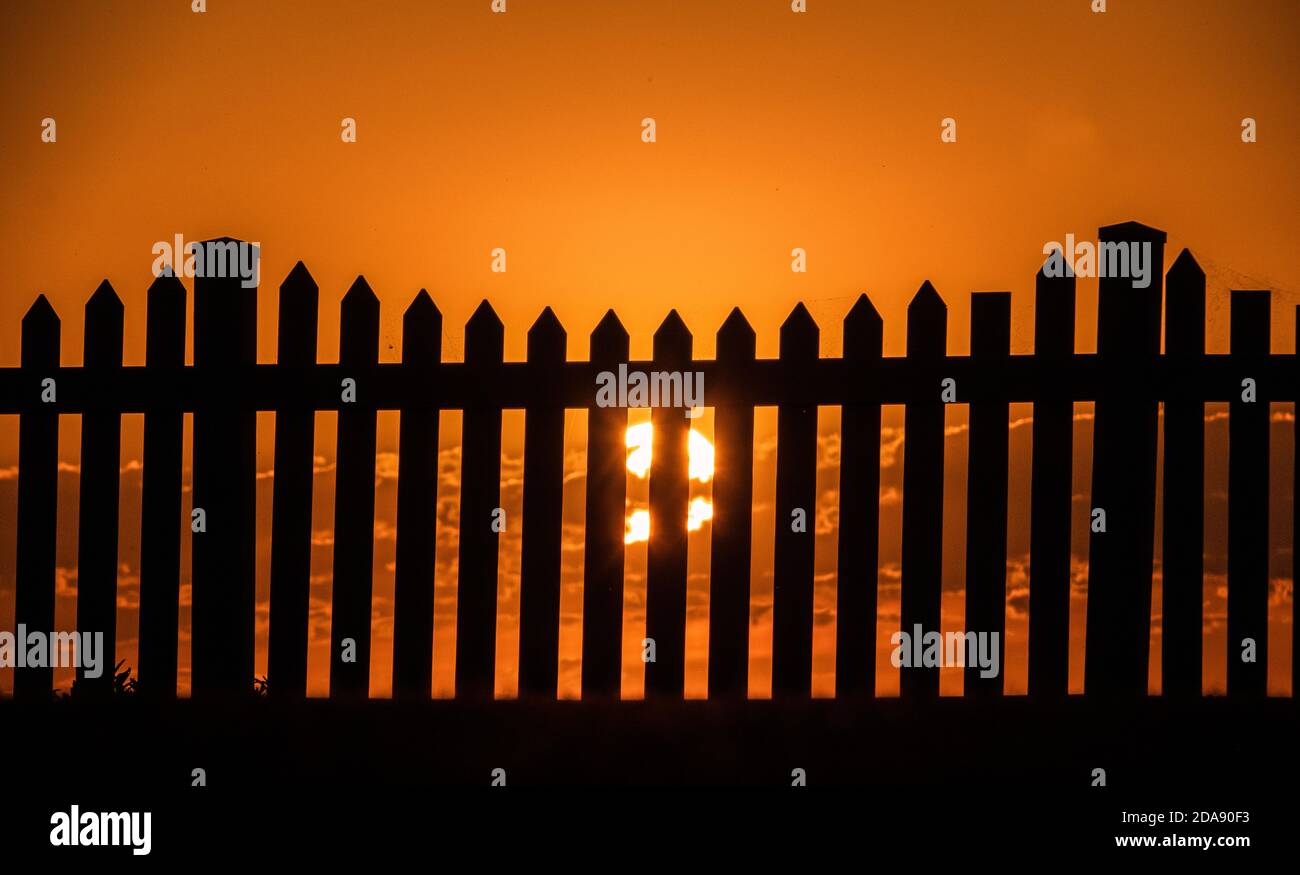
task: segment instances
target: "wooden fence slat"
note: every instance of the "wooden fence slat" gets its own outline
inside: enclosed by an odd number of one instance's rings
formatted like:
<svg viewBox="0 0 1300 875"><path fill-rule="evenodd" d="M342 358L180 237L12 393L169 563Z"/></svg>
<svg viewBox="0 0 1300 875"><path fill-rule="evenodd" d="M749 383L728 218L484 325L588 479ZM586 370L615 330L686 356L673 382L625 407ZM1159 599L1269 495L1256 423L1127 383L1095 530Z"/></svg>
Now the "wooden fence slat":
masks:
<svg viewBox="0 0 1300 875"><path fill-rule="evenodd" d="M1162 696L1199 697L1202 691L1202 623L1204 523L1204 405L1193 369L1205 354L1206 277L1189 251L1184 249L1168 271L1166 293L1167 307L1165 353L1169 361L1186 367L1164 404L1164 451L1162 561Z"/></svg>
<svg viewBox="0 0 1300 875"><path fill-rule="evenodd" d="M432 694L432 675L436 550L439 431L440 414L438 408L414 407L400 411L393 645L393 697L426 700ZM428 293L422 289L408 308L403 318L402 364L424 375L431 384L436 381L441 358L442 317Z"/></svg>
<svg viewBox="0 0 1300 875"><path fill-rule="evenodd" d="M964 673L964 694L968 696L1002 695L1004 684L1007 545L1009 403L1001 400L980 399L970 403L967 504L965 631L997 635L999 672L985 678L979 665L967 661ZM1011 292L985 292L972 295L971 326L971 356L993 371L1002 370L1010 353Z"/></svg>
<svg viewBox="0 0 1300 875"><path fill-rule="evenodd" d="M682 698L684 690L686 603L687 580L688 448L689 421L683 408L662 405L652 409L652 451L649 490L650 538L647 549L646 637L654 641L655 659L645 664L645 698ZM657 372L679 372L683 377L692 364L692 336L676 310L672 310L657 330L653 342L653 369Z"/></svg>
<svg viewBox="0 0 1300 875"><path fill-rule="evenodd" d="M907 358L916 362L933 387L933 400L914 401L906 406L903 457L903 501L901 576L901 631L910 637L941 632L943 471L945 406L942 396L942 366L946 351L947 308L935 289L927 280L909 303L907 319ZM936 698L939 690L939 668L913 665L901 668L900 695L905 698Z"/></svg>
<svg viewBox="0 0 1300 875"><path fill-rule="evenodd" d="M104 662L115 663L117 634L117 593L121 414L107 408L88 411L82 416L79 508L76 628L79 633L103 633ZM112 396L114 372L122 366L124 306L107 279L95 291L85 306L84 365L95 372L105 397ZM90 692L105 694L113 689L113 672L105 670L92 680L79 668L76 681Z"/></svg>
<svg viewBox="0 0 1300 875"><path fill-rule="evenodd" d="M21 366L27 379L27 390L40 397L52 389L54 400L20 416L16 552L15 626L49 635L54 631L58 470L58 430L57 383L47 389L42 382L56 377L60 354L60 320L44 295L39 296L23 318L21 330ZM36 700L49 697L53 688L52 668L26 666L14 669L14 698Z"/></svg>
<svg viewBox="0 0 1300 875"><path fill-rule="evenodd" d="M752 526L754 406L732 403L728 397L705 394L715 409L714 431L715 463L712 491L713 509L710 572L710 610L708 695L712 699L746 699L748 684ZM738 377L756 356L756 334L738 307L733 309L717 333L717 359L721 365L733 366Z"/></svg>
<svg viewBox="0 0 1300 875"><path fill-rule="evenodd" d="M256 364L257 288L243 288L241 278L228 272L205 270L195 277L194 359L200 394L194 415L193 462L193 507L204 511L205 530L192 534L192 695L196 697L252 693L254 660L256 499L256 414L229 378L232 371ZM244 244L224 238L194 245L205 248Z"/></svg>
<svg viewBox="0 0 1300 875"><path fill-rule="evenodd" d="M311 556L311 531L314 477L314 410L300 406L284 407L276 410L269 607L268 668L269 693L275 697L300 698L306 695ZM318 287L305 265L299 260L280 287L277 363L286 367L310 367L316 363L319 302Z"/></svg>
<svg viewBox="0 0 1300 875"><path fill-rule="evenodd" d="M814 614L814 551L816 528L817 405L778 407L778 428L774 563L772 696L781 699L806 699L811 695L812 637ZM819 328L801 302L782 325L780 333L780 358L787 366L787 379L798 381L808 380L807 364L818 359Z"/></svg>
<svg viewBox="0 0 1300 875"><path fill-rule="evenodd" d="M1240 369L1241 391L1229 406L1228 510L1227 689L1229 696L1264 697L1267 693L1268 656L1269 544L1269 401L1275 388L1258 376L1255 366L1270 353L1270 292L1261 290L1231 291L1230 337L1231 351ZM1253 649L1250 662L1246 660L1247 651ZM1254 643L1249 649L1247 639Z"/></svg>
<svg viewBox="0 0 1300 875"><path fill-rule="evenodd" d="M1032 433L1028 691L1031 696L1057 698L1068 694L1070 637L1072 474L1073 450L1073 401L1068 397L1034 399ZM1050 276L1041 268L1035 280L1035 356L1049 373L1069 362L1074 350L1076 288L1072 269L1061 276Z"/></svg>
<svg viewBox="0 0 1300 875"><path fill-rule="evenodd" d="M1092 696L1141 696L1147 693L1152 578L1153 574L1158 402L1133 395L1146 389L1159 348L1162 301L1164 232L1131 222L1100 228L1098 248L1117 243L1150 244L1149 286L1137 289L1131 277L1110 275L1099 278L1098 351L1106 373L1095 404L1092 497L1092 508L1105 511L1105 532L1093 531L1090 538L1085 660L1085 694Z"/></svg>
<svg viewBox="0 0 1300 875"><path fill-rule="evenodd" d="M141 497L139 646L138 691L143 695L167 699L176 695L178 675L179 601L182 529L189 522L182 519L182 476L184 412L180 399L172 392L161 393L157 406L144 416ZM185 363L187 291L180 280L170 270L156 278L147 291L146 368L163 380L174 379Z"/></svg>
<svg viewBox="0 0 1300 875"><path fill-rule="evenodd" d="M498 558L498 533L493 526L495 513L500 505L501 407L472 405L466 407L463 420L456 656L456 697L487 700L494 697ZM467 323L465 335L465 362L486 382L504 359L504 327L491 306L484 300Z"/></svg>
<svg viewBox="0 0 1300 875"><path fill-rule="evenodd" d="M370 670L377 413L366 394L368 386L358 377L345 377L340 392L353 388L355 401L345 403L338 416L335 498L330 693L331 698L367 698ZM380 302L363 277L356 278L341 304L340 361L345 369L372 366L378 359ZM351 655L346 643L350 640L354 646Z"/></svg>
<svg viewBox="0 0 1300 875"><path fill-rule="evenodd" d="M561 406L534 406L526 409L521 565L519 695L554 699L557 695L559 646L561 553L563 529L563 477L565 409ZM528 362L537 364L537 382L542 381L566 360L567 334L553 311L547 306L528 332Z"/></svg>
<svg viewBox="0 0 1300 875"><path fill-rule="evenodd" d="M877 404L844 404L841 413L840 476L840 504L838 546L836 697L874 696L876 668L875 648L878 592L881 405ZM861 295L844 320L843 357L852 364L862 381L876 380L883 349L883 321L866 295Z"/></svg>
<svg viewBox="0 0 1300 875"><path fill-rule="evenodd" d="M618 698L620 694L623 614L626 494L626 445L627 409L621 406L599 407L592 401L588 411L587 462L586 475L582 661L582 698ZM593 365L614 373L618 365L629 360L629 337L613 310L608 310L590 337L590 359Z"/></svg>

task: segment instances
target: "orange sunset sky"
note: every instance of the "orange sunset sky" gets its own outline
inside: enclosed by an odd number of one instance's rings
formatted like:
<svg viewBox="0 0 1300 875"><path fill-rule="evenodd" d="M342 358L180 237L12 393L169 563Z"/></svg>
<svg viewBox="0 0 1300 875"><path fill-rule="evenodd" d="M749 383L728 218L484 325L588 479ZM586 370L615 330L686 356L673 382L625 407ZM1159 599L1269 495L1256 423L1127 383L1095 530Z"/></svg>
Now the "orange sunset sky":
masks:
<svg viewBox="0 0 1300 875"><path fill-rule="evenodd" d="M787 0L509 1L506 14L492 14L489 0L371 3L324 0L211 0L200 14L185 0L10 2L0 3L0 367L19 364L20 319L38 293L46 294L63 320L63 365L80 365L85 299L107 277L126 304L125 363L144 363L145 296L156 242L230 235L262 244L258 360L275 361L278 284L300 258L321 286L319 360L337 361L339 300L359 273L382 300L380 360L400 360L402 310L425 287L445 316L444 358L461 359L463 323L486 297L506 324L506 359L523 359L527 327L548 304L567 328L570 357L586 358L588 333L611 306L631 333L633 357L649 358L653 329L675 307L694 333L696 356L713 357L715 331L738 304L757 331L759 356L775 356L779 323L803 300L821 327L821 355L839 356L843 315L864 290L885 319L885 355L904 354L906 302L928 278L950 306L948 352L967 353L971 290L1011 290L1013 352L1032 352L1033 279L1046 243L1131 219L1168 231L1166 266L1187 246L1207 273L1209 351L1227 351L1229 288L1273 289L1273 352L1294 352L1298 292L1300 8L1293 0L1111 0L1101 15L1085 0L861 2L810 0L798 15ZM1272 406L1270 692L1290 692L1293 404ZM834 693L839 409L820 410L813 693ZM1205 688L1225 688L1226 404L1206 406ZM1012 405L1006 690L1026 690L1031 405ZM775 409L757 410L750 694L770 694ZM580 692L585 411L568 412L560 689L569 698ZM371 688L380 697L391 689L393 562L398 414L380 412ZM460 413L442 416L434 695L453 693ZM317 414L310 693L327 692L336 414ZM885 408L882 459L878 692L898 691L887 638L898 622L902 409ZM137 658L141 415L123 417L118 659ZM950 406L945 457L944 628L963 624L966 407ZM60 418L59 627L75 623L79 416ZM1081 691L1092 405L1077 404L1071 688ZM0 415L0 630L14 627L18 417ZM517 690L520 526L509 523L501 542L497 692ZM687 695L707 693L708 523L690 538ZM258 675L265 674L274 414L259 414ZM623 695L641 695L645 544L628 545ZM505 412L501 493L509 522L521 519L523 412ZM1077 350L1095 350L1096 280L1080 279ZM1150 689L1159 690L1159 534ZM188 689L188 585L182 589L182 689ZM629 473L629 509L646 506L646 482ZM960 694L961 669L944 671L942 691ZM956 119L958 142L940 142L941 119ZM807 273L790 271L792 248L807 250ZM1258 143L1241 142L1244 117L1257 119ZM508 251L507 272L490 271L493 248ZM340 140L342 119L356 119L357 142ZM657 142L641 141L644 117L656 119ZM57 121L57 142L41 142L45 117ZM178 522L189 584L189 531ZM0 691L12 689L12 670L0 670ZM711 412L695 425L711 438Z"/></svg>

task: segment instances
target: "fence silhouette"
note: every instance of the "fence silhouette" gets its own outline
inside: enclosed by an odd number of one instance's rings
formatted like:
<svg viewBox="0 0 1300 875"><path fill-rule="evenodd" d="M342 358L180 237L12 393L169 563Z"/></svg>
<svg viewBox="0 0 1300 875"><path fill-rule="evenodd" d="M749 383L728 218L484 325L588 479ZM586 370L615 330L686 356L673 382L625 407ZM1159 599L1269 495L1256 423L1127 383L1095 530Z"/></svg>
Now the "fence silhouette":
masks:
<svg viewBox="0 0 1300 875"><path fill-rule="evenodd" d="M691 334L674 311L655 332L652 361L629 362L629 336L611 310L590 335L590 361L566 362L566 333L549 307L528 332L527 362L503 362L503 326L486 300L467 322L464 363L441 363L441 315L423 290L404 313L401 364L378 364L379 301L361 277L343 299L339 364L316 363L318 288L301 262L281 284L277 365L256 364L256 292L235 278L195 278L194 365L185 366L186 289L173 275L159 276L148 291L146 365L122 366L123 304L105 280L86 304L84 367L60 368L60 321L42 295L22 320L21 367L0 369L0 413L20 414L16 623L46 631L54 629L58 414L82 414L77 629L105 632L107 653L115 649L120 416L144 413L139 692L163 698L176 695L183 414L194 413L193 502L206 513L206 531L193 536L192 692L198 698L250 691L254 664L255 412L276 412L270 589L269 680L274 696L303 696L306 687L314 413L338 410L330 696L344 699L368 696L377 410L400 410L393 663L394 697L430 697L439 413L464 410L455 681L457 698L493 697L498 543L490 521L499 502L502 410L525 410L519 683L520 697L554 698L557 689L564 409L589 409L581 672L583 698L620 696L627 409L595 405L596 374L628 361L630 371L702 371L716 412L708 666L709 698L747 697L754 407L778 407L772 692L777 699L809 698L812 670L814 535L790 530L791 509L815 507L817 406L842 406L836 696L871 697L875 679L881 404L906 404L903 486L901 626L940 630L945 379L955 380L956 402L970 404L966 630L1005 632L1008 404L1034 405L1029 632L1029 696L1064 697L1068 690L1072 403L1095 401L1092 506L1107 511L1106 532L1090 534L1084 689L1088 696L1133 696L1147 693L1159 402L1164 411L1163 689L1166 696L1201 695L1204 403L1230 401L1228 548L1229 695L1264 696L1268 662L1268 402L1297 400L1297 356L1269 353L1269 291L1232 291L1230 355L1205 354L1205 275L1185 249L1164 276L1164 233L1133 222L1101 228L1099 241L1152 244L1151 285L1141 290L1122 277L1100 278L1097 353L1075 354L1075 277L1036 275L1034 355L1010 355L1010 292L973 294L970 356L947 356L947 306L927 281L908 306L906 357L882 357L882 319L864 294L845 317L843 357L818 358L818 327L801 303L781 327L778 359L756 359L754 331L736 308L718 331L716 360L694 360ZM646 664L646 698L681 698L684 689L687 558L687 421L679 408L654 408L645 634L656 641L656 661ZM900 695L920 699L938 696L938 668L903 669ZM49 696L50 668L16 669L15 698ZM1003 680L966 668L966 696L1001 696ZM1255 663L1230 658L1245 637L1257 642ZM355 662L341 659L346 638L356 642ZM355 380L355 402L342 400L344 380ZM1243 400L1246 379L1254 381L1256 401Z"/></svg>

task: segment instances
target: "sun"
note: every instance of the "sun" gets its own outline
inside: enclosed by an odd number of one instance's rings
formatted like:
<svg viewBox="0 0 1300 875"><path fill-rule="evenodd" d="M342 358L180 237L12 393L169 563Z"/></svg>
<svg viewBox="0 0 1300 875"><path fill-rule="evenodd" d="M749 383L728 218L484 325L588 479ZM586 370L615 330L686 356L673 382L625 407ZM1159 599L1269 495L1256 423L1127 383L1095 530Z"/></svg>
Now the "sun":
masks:
<svg viewBox="0 0 1300 875"><path fill-rule="evenodd" d="M640 479L647 477L650 470L653 438L652 423L646 422L628 427L626 433L627 469ZM688 433L688 478L705 484L710 481L714 473L714 446L703 434L693 429ZM648 509L638 509L631 512L626 521L625 544L648 541L650 532L650 517ZM702 497L696 497L689 503L687 525L688 532L699 530L705 521L712 519L713 513L712 502Z"/></svg>

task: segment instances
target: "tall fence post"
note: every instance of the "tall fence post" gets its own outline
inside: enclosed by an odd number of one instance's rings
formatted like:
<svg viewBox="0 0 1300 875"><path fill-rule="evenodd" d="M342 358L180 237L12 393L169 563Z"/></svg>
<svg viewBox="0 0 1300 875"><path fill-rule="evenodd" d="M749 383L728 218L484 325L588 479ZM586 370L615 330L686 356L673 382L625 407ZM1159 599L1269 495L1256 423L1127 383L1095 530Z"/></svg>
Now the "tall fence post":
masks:
<svg viewBox="0 0 1300 875"><path fill-rule="evenodd" d="M970 403L968 467L965 612L967 632L997 634L997 666L1005 666L1009 413L1009 402L1000 398L981 397ZM993 385L1001 385L1010 350L1011 292L989 292L972 294L971 325L971 359ZM967 662L964 674L964 693L969 696L1002 695L1005 671L985 677L981 666Z"/></svg>
<svg viewBox="0 0 1300 875"><path fill-rule="evenodd" d="M439 428L440 412L436 406L406 406L400 412L395 561L393 651L393 698L427 699L431 696L434 633ZM428 293L422 289L408 308L403 318L402 369L419 375L421 384L436 383L440 369L442 317Z"/></svg>
<svg viewBox="0 0 1300 875"><path fill-rule="evenodd" d="M268 678L270 695L285 698L300 698L306 695L311 555L311 533L314 469L314 433L315 411L309 407L285 404L276 410L270 575L268 655ZM318 287L303 263L299 260L280 287L277 366L284 369L301 369L304 374L316 363L319 302Z"/></svg>
<svg viewBox="0 0 1300 875"><path fill-rule="evenodd" d="M1047 395L1058 387L1044 382L1033 402L1031 485L1028 693L1035 697L1063 697L1068 693L1070 637L1072 473L1073 451L1073 400L1066 394ZM1067 265L1061 276L1048 276L1045 266L1037 273L1035 283L1035 360L1045 375L1068 366L1074 352L1075 308L1076 297L1074 273Z"/></svg>
<svg viewBox="0 0 1300 875"><path fill-rule="evenodd" d="M621 670L625 549L624 542L626 490L626 447L627 409L621 406L597 407L593 388L593 399L588 411L584 554L582 664L582 698L618 698L621 690ZM629 337L613 310L608 310L590 336L590 358L592 364L613 373L619 364L629 360Z"/></svg>
<svg viewBox="0 0 1300 875"><path fill-rule="evenodd" d="M881 405L875 404L843 404L841 415L837 607L836 697L875 696L876 636L878 592ZM866 295L862 293L844 320L843 357L858 381L876 381L883 349L883 321Z"/></svg>
<svg viewBox="0 0 1300 875"><path fill-rule="evenodd" d="M342 301L340 330L341 402L337 434L330 685L330 698L367 698L370 670L377 411L373 399L373 389L366 378L378 361L380 303L362 276L357 278Z"/></svg>
<svg viewBox="0 0 1300 875"><path fill-rule="evenodd" d="M1204 390L1198 368L1205 354L1205 276L1190 252L1184 248L1168 272L1166 289L1165 354L1170 374L1164 406L1164 443L1161 652L1163 697L1199 697L1202 691L1203 622L1204 482Z"/></svg>
<svg viewBox="0 0 1300 875"><path fill-rule="evenodd" d="M1095 407L1091 529L1085 658L1085 694L1139 696L1147 692L1154 540L1158 402L1152 395L1152 376L1160 344L1164 232L1131 222L1100 228L1097 257L1099 278L1098 353L1103 373ZM1148 285L1135 286L1137 257L1146 265ZM1116 265L1127 263L1129 270L1116 269Z"/></svg>
<svg viewBox="0 0 1300 875"><path fill-rule="evenodd" d="M146 370L164 389L145 414L141 486L140 603L138 659L138 682L140 694L164 699L176 696L178 676L179 600L182 526L189 523L182 519L182 476L184 412L176 385L185 361L187 290L170 269L156 278L147 291Z"/></svg>
<svg viewBox="0 0 1300 875"><path fill-rule="evenodd" d="M778 408L778 428L774 560L772 696L781 699L807 699L811 693L814 592L813 588L816 524L817 405L780 404ZM784 367L784 378L790 386L806 385L811 377L811 367L818 359L819 329L803 304L798 303L780 330L780 359Z"/></svg>
<svg viewBox="0 0 1300 875"><path fill-rule="evenodd" d="M103 659L107 665L114 665L117 639L117 594L121 413L112 406L116 376L122 365L124 306L107 279L102 282L86 304L83 367L95 386L94 397L105 404L86 411L82 416L77 589L77 631L103 635ZM77 683L101 695L112 691L114 671L102 671L97 679L88 678L82 668L77 668Z"/></svg>
<svg viewBox="0 0 1300 875"><path fill-rule="evenodd" d="M682 698L684 690L687 565L688 447L689 422L682 407L665 406L661 397L660 404L652 409L652 452L649 491L650 538L647 549L646 636L654 642L655 659L645 663L645 698ZM675 310L668 315L654 335L653 349L654 371L683 374L692 363L692 336Z"/></svg>
<svg viewBox="0 0 1300 875"><path fill-rule="evenodd" d="M256 413L240 393L241 380L235 379L256 364L257 288L245 288L236 271L219 269L212 262L250 244L223 238L195 244L206 256L195 280L194 362L200 396L194 413L192 555L192 691L195 698L251 692L253 683L255 599Z"/></svg>
<svg viewBox="0 0 1300 875"><path fill-rule="evenodd" d="M710 610L708 695L713 699L745 700L748 690L751 554L752 544L754 407L733 397L726 389L720 398L716 389L710 389L714 410L715 464L712 495L713 507L710 573ZM733 309L717 333L716 357L728 387L739 387L747 378L756 356L756 334L738 307Z"/></svg>
<svg viewBox="0 0 1300 875"><path fill-rule="evenodd" d="M15 623L18 628L47 635L54 632L58 465L58 431L57 382L60 352L60 320L44 295L39 296L22 319L21 362L26 392L41 403L20 414L16 555ZM21 699L48 698L53 688L52 668L25 666L14 670L14 697Z"/></svg>
<svg viewBox="0 0 1300 875"><path fill-rule="evenodd" d="M946 354L947 308L935 289L927 280L909 303L907 321L907 357L913 363L918 387L925 400L908 402L905 410L901 586L901 631L912 638L941 632L943 471L945 410L942 367ZM900 696L911 699L937 698L939 689L939 668L912 665L901 668ZM920 651L921 642L913 642L913 647Z"/></svg>
<svg viewBox="0 0 1300 875"><path fill-rule="evenodd" d="M467 403L463 418L456 652L456 697L472 699L492 699L495 689L495 663L499 519L502 408ZM468 370L488 382L498 374L504 351L504 327L487 301L483 301L467 324L465 335L465 359Z"/></svg>
<svg viewBox="0 0 1300 875"><path fill-rule="evenodd" d="M519 695L553 699L557 696L563 515L564 407L557 405L530 405L525 412L525 444L521 559ZM533 383L539 390L549 376L564 368L567 334L550 307L546 307L527 335L529 365L536 365Z"/></svg>
<svg viewBox="0 0 1300 875"><path fill-rule="evenodd" d="M1269 538L1269 435L1270 399L1278 392L1262 375L1270 347L1270 292L1233 290L1231 294L1230 347L1235 372L1229 409L1228 518L1227 692L1233 696L1265 697L1267 690L1268 662Z"/></svg>

